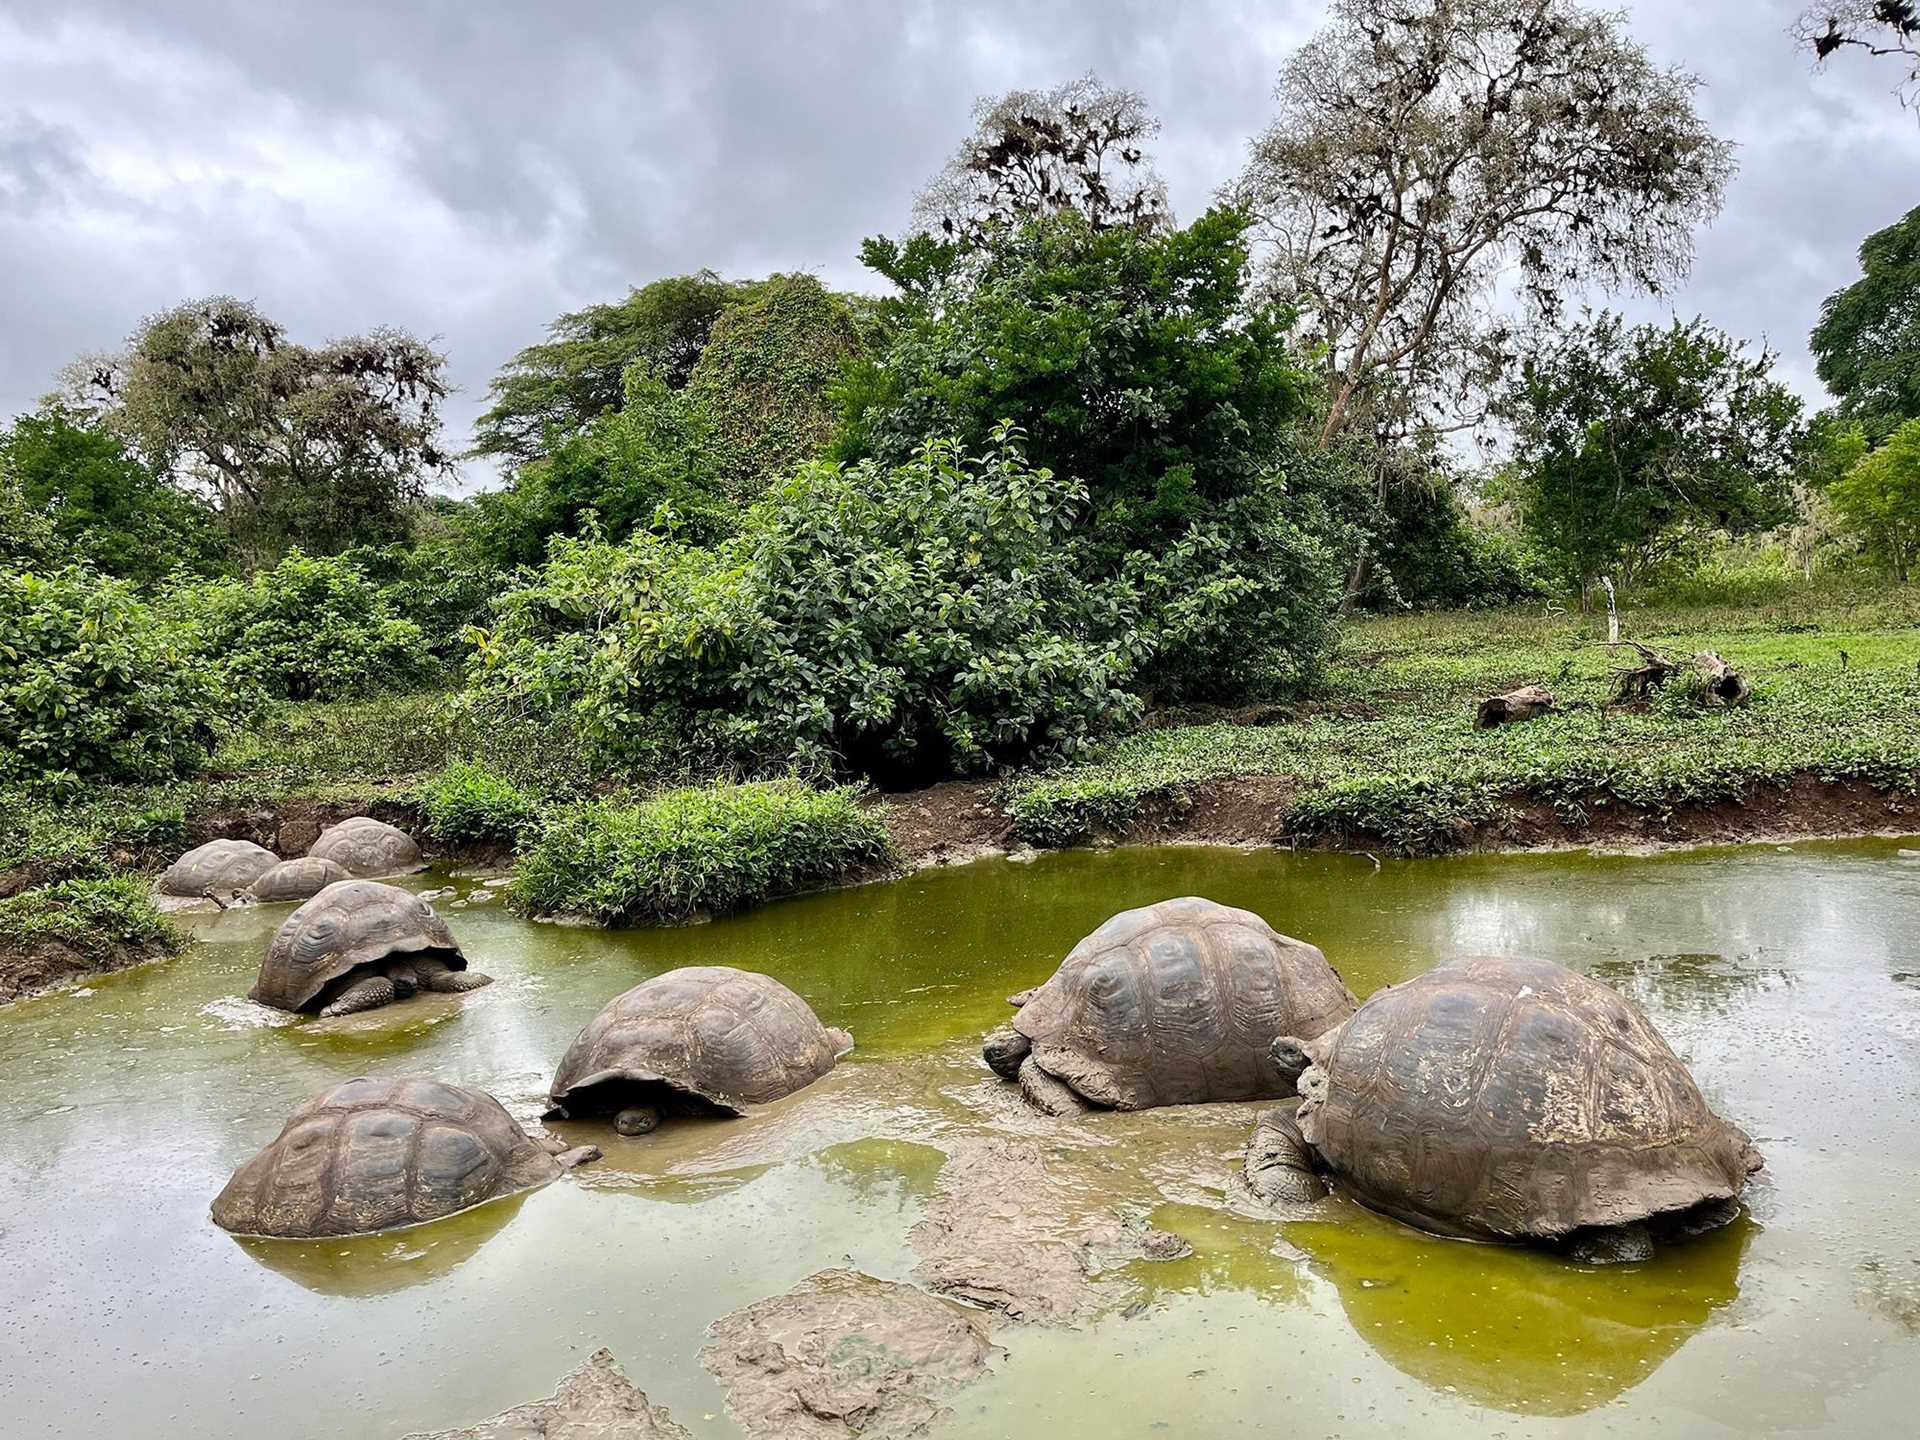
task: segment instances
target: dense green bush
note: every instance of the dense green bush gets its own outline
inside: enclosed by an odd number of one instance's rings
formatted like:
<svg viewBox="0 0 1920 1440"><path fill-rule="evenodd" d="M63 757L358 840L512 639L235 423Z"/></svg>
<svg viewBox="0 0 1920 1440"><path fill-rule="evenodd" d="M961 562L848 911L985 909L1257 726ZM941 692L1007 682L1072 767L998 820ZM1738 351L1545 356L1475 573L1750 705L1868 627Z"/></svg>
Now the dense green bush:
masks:
<svg viewBox="0 0 1920 1440"><path fill-rule="evenodd" d="M1488 609L1542 598L1551 590L1548 562L1525 536L1507 527L1475 522L1444 477L1389 486L1383 521L1372 540L1375 562L1366 601L1376 609Z"/></svg>
<svg viewBox="0 0 1920 1440"><path fill-rule="evenodd" d="M84 778L149 779L176 774L204 760L213 745L218 724L231 714L232 697L214 667L188 650L179 634L138 597L128 583L75 567L44 575L0 572L0 783L38 782L58 788Z"/></svg>
<svg viewBox="0 0 1920 1440"><path fill-rule="evenodd" d="M462 760L452 764L421 786L420 799L431 834L442 842L455 844L492 843L515 845L536 819L537 805L526 793L480 764Z"/></svg>
<svg viewBox="0 0 1920 1440"><path fill-rule="evenodd" d="M635 805L603 800L581 805L550 819L518 867L509 901L523 913L572 915L607 924L668 923L734 911L756 903L817 888L867 873L892 859L892 848L885 828L850 789L815 790L796 780L676 790Z"/></svg>
<svg viewBox="0 0 1920 1440"><path fill-rule="evenodd" d="M43 947L57 946L76 955L89 967L106 967L177 952L187 945L186 934L154 908L145 882L129 875L109 878L68 880L0 900L0 955L32 955ZM0 1000L13 998L6 982L13 977L0 975Z"/></svg>
<svg viewBox="0 0 1920 1440"><path fill-rule="evenodd" d="M808 467L749 512L740 535L713 551L641 533L622 546L562 540L536 583L502 598L498 628L483 638L473 678L490 692L566 711L609 758L631 765L664 754L757 768L975 770L1029 756L1070 753L1094 733L1132 721L1140 707L1124 685L1157 640L1137 625L1138 594L1131 584L1090 585L1079 577L1073 525L1084 504L1084 487L1027 466L1005 431L980 459L963 459L951 445L931 444L905 466Z"/></svg>
<svg viewBox="0 0 1920 1440"><path fill-rule="evenodd" d="M250 581L224 580L178 590L168 598L168 609L192 630L203 653L220 661L234 676L275 698L332 700L418 680L428 666L425 638L419 626L394 614L387 598L359 566L339 557L309 557L294 549L272 569L257 572Z"/></svg>

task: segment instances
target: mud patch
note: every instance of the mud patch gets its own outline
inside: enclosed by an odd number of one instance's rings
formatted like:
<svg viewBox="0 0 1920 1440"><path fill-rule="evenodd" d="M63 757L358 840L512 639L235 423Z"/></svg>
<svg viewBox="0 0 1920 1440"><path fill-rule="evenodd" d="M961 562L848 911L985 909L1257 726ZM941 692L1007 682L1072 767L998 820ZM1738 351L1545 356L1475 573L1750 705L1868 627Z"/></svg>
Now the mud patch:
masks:
<svg viewBox="0 0 1920 1440"><path fill-rule="evenodd" d="M1070 1179L1062 1168L1050 1165L1038 1144L1020 1139L955 1142L922 1220L908 1234L909 1245L923 1258L914 1275L934 1291L999 1311L1015 1321L1068 1325L1128 1303L1131 1287L1105 1275L1136 1260L1179 1258L1189 1252L1184 1240L1146 1225L1143 1217L1117 1213L1092 1186Z"/></svg>
<svg viewBox="0 0 1920 1440"><path fill-rule="evenodd" d="M919 1436L948 1415L947 1398L988 1372L988 1363L999 1355L984 1316L910 1286L881 1280L851 1269L819 1271L782 1295L756 1302L712 1324L700 1360L727 1390L727 1414L750 1434L806 1440L834 1440L851 1435L891 1438Z"/></svg>
<svg viewBox="0 0 1920 1440"><path fill-rule="evenodd" d="M107 944L100 953L89 954L57 940L46 939L0 953L0 1006L43 993L81 979L111 973L167 958L171 951L165 945Z"/></svg>
<svg viewBox="0 0 1920 1440"><path fill-rule="evenodd" d="M963 862L1007 849L1011 842L1011 820L997 802L998 783L989 781L951 781L913 792L889 796L879 801L882 817L899 852L915 864L942 864Z"/></svg>
<svg viewBox="0 0 1920 1440"><path fill-rule="evenodd" d="M691 1433L673 1421L665 1408L652 1406L646 1395L626 1379L610 1351L603 1348L562 1379L553 1396L510 1409L470 1427L432 1432L415 1432L402 1440L546 1440L692 1440Z"/></svg>

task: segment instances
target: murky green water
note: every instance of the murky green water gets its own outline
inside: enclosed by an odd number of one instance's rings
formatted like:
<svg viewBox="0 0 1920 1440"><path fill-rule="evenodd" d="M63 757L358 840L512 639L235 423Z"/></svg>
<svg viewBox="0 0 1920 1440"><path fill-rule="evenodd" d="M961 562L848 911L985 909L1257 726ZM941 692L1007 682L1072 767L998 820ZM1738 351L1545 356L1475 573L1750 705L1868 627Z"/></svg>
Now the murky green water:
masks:
<svg viewBox="0 0 1920 1440"><path fill-rule="evenodd" d="M432 997L344 1022L271 1024L240 998L284 906L196 919L203 943L178 960L0 1011L0 1435L23 1436L377 1437L473 1420L539 1395L600 1344L697 1435L731 1436L721 1394L695 1359L709 1321L831 1264L904 1280L917 1262L905 1238L938 1180L941 1141L976 1130L1037 1133L974 1057L978 1034L1006 1015L1005 994L1043 979L1072 942L1117 909L1188 892L1251 908L1324 948L1360 994L1459 950L1544 954L1631 991L1691 1064L1715 1105L1759 1138L1770 1168L1737 1225L1635 1270L1582 1271L1545 1256L1429 1240L1336 1200L1303 1222L1243 1219L1214 1203L1257 1106L1100 1117L1089 1135L1116 1202L1141 1203L1196 1247L1192 1258L1127 1271L1134 1302L1074 1331L1001 1326L995 1374L957 1398L950 1436L1207 1435L1245 1424L1285 1435L1912 1434L1920 1386L1920 865L1878 841L1618 858L1559 855L1400 863L1184 848L990 862L794 902L695 930L617 935L520 923L493 906L447 911L471 957L501 982L469 997ZM775 973L860 1041L854 1057L820 1085L745 1122L682 1125L633 1142L598 1131L609 1158L535 1195L394 1236L310 1245L240 1243L210 1225L205 1206L223 1181L311 1091L358 1073L431 1073L489 1089L530 1120L554 1059L606 997L652 973L686 963L731 963Z"/></svg>

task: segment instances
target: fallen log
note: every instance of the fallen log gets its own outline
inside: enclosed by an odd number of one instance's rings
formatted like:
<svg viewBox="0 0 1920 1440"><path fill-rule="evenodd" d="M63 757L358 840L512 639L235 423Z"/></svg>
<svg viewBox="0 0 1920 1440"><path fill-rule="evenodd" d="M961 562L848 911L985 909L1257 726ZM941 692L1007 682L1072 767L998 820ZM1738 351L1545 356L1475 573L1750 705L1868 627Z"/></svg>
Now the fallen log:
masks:
<svg viewBox="0 0 1920 1440"><path fill-rule="evenodd" d="M1616 703L1625 703L1649 699L1653 692L1663 687L1667 679L1678 667L1675 662L1639 642L1629 640L1622 642L1633 647L1640 654L1643 663L1639 666L1616 672Z"/></svg>
<svg viewBox="0 0 1920 1440"><path fill-rule="evenodd" d="M1483 699L1478 705L1474 721L1475 728L1483 729L1530 720L1555 708L1557 701L1551 692L1539 685L1528 685Z"/></svg>
<svg viewBox="0 0 1920 1440"><path fill-rule="evenodd" d="M1721 708L1735 708L1745 704L1751 695L1751 684L1723 658L1713 651L1702 651L1695 654L1693 663L1698 674L1699 697L1703 705Z"/></svg>

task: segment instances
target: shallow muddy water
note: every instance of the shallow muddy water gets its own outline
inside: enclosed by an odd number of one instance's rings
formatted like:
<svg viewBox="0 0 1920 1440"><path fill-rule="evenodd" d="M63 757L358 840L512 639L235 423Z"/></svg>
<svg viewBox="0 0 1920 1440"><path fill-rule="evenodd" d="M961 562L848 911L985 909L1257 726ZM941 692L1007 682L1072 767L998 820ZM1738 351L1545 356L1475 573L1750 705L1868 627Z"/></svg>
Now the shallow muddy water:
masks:
<svg viewBox="0 0 1920 1440"><path fill-rule="evenodd" d="M1208 849L1137 850L986 862L795 901L693 930L615 934L518 922L496 905L443 909L475 964L499 982L467 997L432 996L345 1020L284 1022L241 999L284 906L189 918L201 942L178 959L0 1010L0 1434L14 1436L380 1437L471 1422L537 1396L600 1345L697 1436L737 1435L698 1354L710 1322L831 1266L909 1281L920 1259L909 1236L940 1194L947 1154L999 1135L1039 1146L1073 1205L1147 1219L1194 1247L1185 1259L1128 1263L1102 1277L1073 1326L995 1323L992 1375L951 1397L946 1436L1304 1435L1910 1435L1920 1391L1920 865L1874 840L1618 858L1565 854L1407 862ZM1336 1199L1292 1220L1225 1204L1257 1106L1210 1106L1056 1123L1028 1111L977 1061L978 1036L1007 1015L1004 995L1043 980L1075 940L1116 910L1187 892L1242 906L1321 946L1360 995L1461 951L1541 954L1606 979L1643 1003L1721 1111L1754 1135L1769 1162L1739 1222L1641 1266L1587 1272L1545 1255L1431 1240ZM237 1241L206 1219L210 1197L312 1091L356 1074L430 1074L484 1088L531 1122L553 1062L604 999L660 969L728 963L774 973L857 1038L855 1055L812 1089L740 1122L682 1122L633 1141L587 1125L554 1129L605 1145L608 1158L531 1195L392 1236L309 1244Z"/></svg>

